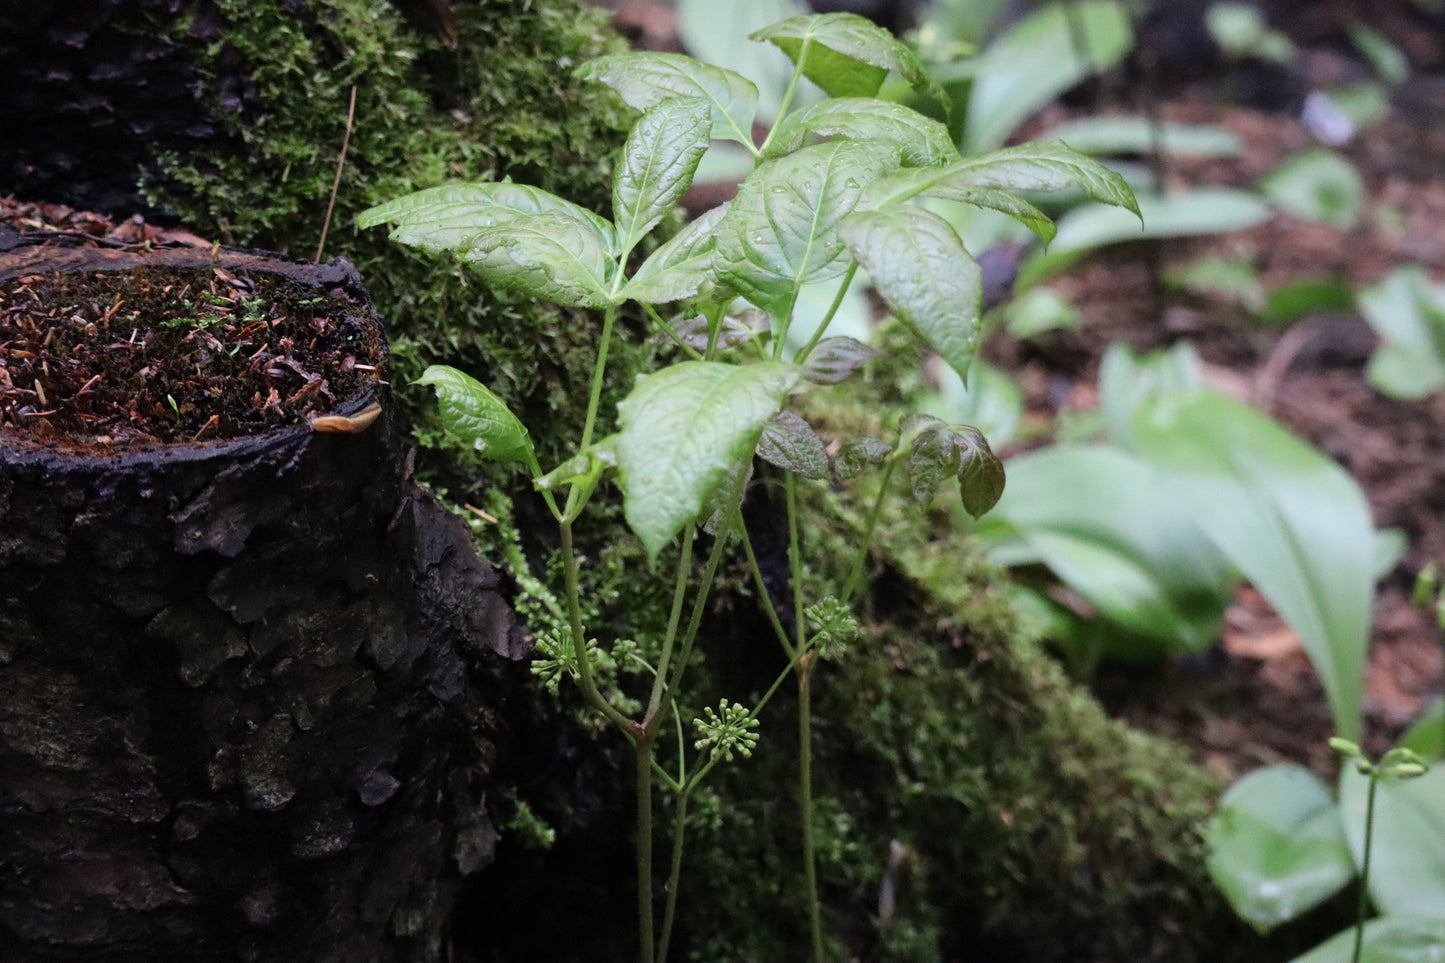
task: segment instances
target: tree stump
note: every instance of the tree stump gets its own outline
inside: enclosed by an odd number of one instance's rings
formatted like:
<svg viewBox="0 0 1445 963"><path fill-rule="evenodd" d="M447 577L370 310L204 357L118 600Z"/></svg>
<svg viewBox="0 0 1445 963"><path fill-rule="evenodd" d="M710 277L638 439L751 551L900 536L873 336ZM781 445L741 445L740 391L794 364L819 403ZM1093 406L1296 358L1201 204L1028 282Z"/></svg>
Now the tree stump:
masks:
<svg viewBox="0 0 1445 963"><path fill-rule="evenodd" d="M0 960L202 960L421 961L441 958L445 920L463 878L489 863L497 836L484 811L502 709L527 647L489 567L477 557L466 525L413 483L385 375L385 340L356 275L347 264L308 265L220 249L121 250L84 243L14 238L0 258ZM65 354L124 384L108 409L90 397L102 386L61 385ZM137 290L171 298L158 308L117 295L122 277L147 279ZM174 317L177 285L195 294L193 317ZM333 335L329 349L284 328L299 319L302 329ZM148 362L125 375L114 356L143 354ZM216 375L228 352L248 370ZM47 288L68 292L60 302L33 303ZM251 375L262 388L225 391Z"/></svg>

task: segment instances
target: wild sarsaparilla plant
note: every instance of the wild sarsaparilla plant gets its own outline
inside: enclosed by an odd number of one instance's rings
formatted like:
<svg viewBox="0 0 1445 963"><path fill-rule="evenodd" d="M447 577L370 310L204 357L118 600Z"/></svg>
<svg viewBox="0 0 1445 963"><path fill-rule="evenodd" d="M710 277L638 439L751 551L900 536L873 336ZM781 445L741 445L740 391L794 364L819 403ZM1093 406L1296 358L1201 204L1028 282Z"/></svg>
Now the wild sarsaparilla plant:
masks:
<svg viewBox="0 0 1445 963"><path fill-rule="evenodd" d="M536 631L546 671L574 677L589 703L635 746L639 955L646 962L666 957L676 902L688 799L717 763L753 752L761 707L791 674L799 687L801 838L814 959L828 956L819 907L812 843L809 692L816 659L836 653L857 630L845 604L857 588L878 510L870 512L847 586L807 586L800 551L799 484L843 478L870 465L883 465L882 499L896 467L906 467L914 497L926 502L945 478L957 479L967 511L982 515L1003 491L1003 468L978 430L921 418L904 419L895 440L837 439L836 456L794 408L800 395L851 376L877 355L856 340L826 335L830 320L862 270L894 314L963 376L978 344L981 271L949 223L922 203L934 197L1002 210L1049 240L1052 222L1019 192L1068 188L1138 211L1122 179L1062 144L1027 145L962 159L943 124L876 95L889 72L900 74L921 96L943 99L908 48L860 16L830 14L792 18L751 35L780 47L796 65L777 121L759 145L752 136L758 89L745 76L680 55L647 52L608 56L581 65L578 75L609 85L640 114L615 169L610 219L536 188L508 182L454 184L425 190L370 209L359 218L362 227L390 223L393 239L434 251L454 252L495 287L602 315L588 404L573 456L557 466L540 466L527 429L489 389L459 370L434 365L420 379L437 389L445 425L484 454L524 465L559 526L563 587L536 610L555 617ZM679 540L670 614L655 650L640 651L632 640L596 638L587 624L573 526L607 478L621 490L624 515L655 571L662 550ZM789 664L752 706L727 700L689 720L680 719L678 695L720 563L740 544ZM776 613L740 513L756 455L782 471L788 523L791 619ZM756 160L733 200L699 216L633 268L633 253L687 192L702 156L715 140L735 141ZM636 301L674 354L674 363L639 378L612 420L598 410L620 307ZM653 781L674 795L674 824L663 920L654 925ZM788 339L802 286L837 279L833 305L809 337ZM604 696L598 665L625 659L644 666L651 683L634 697ZM791 110L805 77L829 96Z"/></svg>

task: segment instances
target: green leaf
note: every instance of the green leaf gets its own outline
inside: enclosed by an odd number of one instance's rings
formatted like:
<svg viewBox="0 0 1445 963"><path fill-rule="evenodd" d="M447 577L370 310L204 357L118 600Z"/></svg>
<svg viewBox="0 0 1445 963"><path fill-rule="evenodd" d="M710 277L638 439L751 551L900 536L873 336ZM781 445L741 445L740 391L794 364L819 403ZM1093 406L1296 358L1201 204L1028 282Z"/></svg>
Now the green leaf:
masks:
<svg viewBox="0 0 1445 963"><path fill-rule="evenodd" d="M1408 779L1382 777L1376 791L1369 891L1373 903L1386 916L1445 916L1445 765L1437 765L1421 777ZM1342 768L1339 785L1340 806L1346 835L1357 865L1362 865L1369 780L1352 766Z"/></svg>
<svg viewBox="0 0 1445 963"><path fill-rule="evenodd" d="M1057 233L1048 251L1034 255L1021 266L1017 285L1020 290L1064 269L1088 253L1108 244L1154 238L1183 237L1216 234L1249 229L1270 220L1271 208L1260 197L1252 193L1235 189L1206 187L1167 196L1145 196L1138 199L1138 218L1119 208L1094 204L1077 208L1059 220Z"/></svg>
<svg viewBox="0 0 1445 963"><path fill-rule="evenodd" d="M778 318L788 314L800 284L840 275L848 263L843 245L834 231L838 221L853 210L870 181L898 164L896 148L869 141L836 141L806 148L760 165L741 185L731 207L717 227L717 259L720 278L753 303Z"/></svg>
<svg viewBox="0 0 1445 963"><path fill-rule="evenodd" d="M615 301L608 287L617 265L588 223L560 210L516 217L499 226L475 233L461 258L476 267L492 285L563 306L602 308Z"/></svg>
<svg viewBox="0 0 1445 963"><path fill-rule="evenodd" d="M780 411L764 426L756 451L757 455L769 463L809 479L824 479L830 476L830 463L825 444L808 423L794 412Z"/></svg>
<svg viewBox="0 0 1445 963"><path fill-rule="evenodd" d="M709 104L701 98L683 97L664 101L647 109L628 137L614 177L613 194L614 217L620 237L621 251L629 251L679 202L690 186L699 161L708 148L710 121Z"/></svg>
<svg viewBox="0 0 1445 963"><path fill-rule="evenodd" d="M830 337L819 341L804 363L803 377L814 384L837 384L845 380L869 362L883 356L877 351L852 337Z"/></svg>
<svg viewBox="0 0 1445 963"><path fill-rule="evenodd" d="M963 143L964 154L973 154L1002 145L1022 122L1081 81L1118 63L1132 47L1132 33L1124 4L1107 0L1086 0L1064 4L1050 4L1019 21L987 49L977 66L976 78L970 90Z"/></svg>
<svg viewBox="0 0 1445 963"><path fill-rule="evenodd" d="M692 523L727 478L732 465L751 456L763 428L799 379L796 367L775 362L741 366L712 362L683 362L653 374L639 376L633 392L619 404L620 430L616 448L626 519L653 559L687 525Z"/></svg>
<svg viewBox="0 0 1445 963"><path fill-rule="evenodd" d="M1399 745L1412 750L1422 756L1429 758L1445 757L1445 697L1437 697L1415 720L1399 741Z"/></svg>
<svg viewBox="0 0 1445 963"><path fill-rule="evenodd" d="M869 466L875 466L884 463L894 450L892 446L878 439L866 437L843 444L837 459L837 470L842 479L852 478Z"/></svg>
<svg viewBox="0 0 1445 963"><path fill-rule="evenodd" d="M1165 393L1142 405L1131 432L1140 453L1164 473L1165 483L1194 503L1195 519L1208 536L1270 602L1300 638L1324 686L1340 736L1357 741L1361 730L1363 670L1373 592L1374 531L1369 509L1357 484L1336 464L1248 405L1209 392Z"/></svg>
<svg viewBox="0 0 1445 963"><path fill-rule="evenodd" d="M802 146L809 135L825 138L836 137L881 141L898 146L904 165L919 167L941 165L959 156L946 125L899 104L868 98L849 97L821 101L788 115L773 134L765 156L776 156L790 152Z"/></svg>
<svg viewBox="0 0 1445 963"><path fill-rule="evenodd" d="M1209 873L1238 914L1260 932L1266 932L1320 904L1347 884L1357 874L1337 808L1327 787L1310 771L1300 766L1284 765L1257 770L1233 785L1225 794L1206 830Z"/></svg>
<svg viewBox="0 0 1445 963"><path fill-rule="evenodd" d="M848 13L829 13L794 17L753 33L749 39L771 42L780 48L797 64L801 62L806 76L833 97L872 97L876 95L889 71L896 71L916 91L946 106L947 99L940 86L929 77L914 52L885 30L863 17Z"/></svg>
<svg viewBox="0 0 1445 963"><path fill-rule="evenodd" d="M683 48L702 61L728 69L753 80L759 88L757 121L769 126L776 119L783 95L794 72L792 64L779 49L751 41L746 34L790 17L808 13L807 5L800 0L730 0L726 4L714 0L674 0L673 7Z"/></svg>
<svg viewBox="0 0 1445 963"><path fill-rule="evenodd" d="M1433 284L1419 265L1407 265L1395 269L1377 284L1360 290L1358 297L1360 310L1381 340L1367 367L1367 378L1378 391L1403 400L1420 400L1445 387L1445 285Z"/></svg>
<svg viewBox="0 0 1445 963"><path fill-rule="evenodd" d="M1092 155L1141 155L1154 153L1157 149L1167 156L1182 157L1235 157L1242 154L1243 146L1238 136L1228 129L1214 125L1161 123L1157 125L1148 118L1140 116L1091 116L1085 119L1064 124L1049 129L1040 139L1065 142L1077 150Z"/></svg>
<svg viewBox="0 0 1445 963"><path fill-rule="evenodd" d="M1399 85L1408 79L1411 70L1409 58L1381 32L1365 23L1356 20L1348 28L1350 38L1357 48L1367 57L1379 76L1392 85Z"/></svg>
<svg viewBox="0 0 1445 963"><path fill-rule="evenodd" d="M487 458L533 465L535 461L532 442L526 429L499 398L479 382L459 370L448 366L434 365L426 369L416 383L435 386L444 427Z"/></svg>
<svg viewBox="0 0 1445 963"><path fill-rule="evenodd" d="M559 212L579 221L609 255L616 256L617 250L615 233L611 224L592 212L538 188L504 182L446 185L417 192L368 209L358 216L356 224L363 229L387 222L393 224L390 239L430 251L466 251L478 233L501 226L517 218L549 212Z"/></svg>
<svg viewBox="0 0 1445 963"><path fill-rule="evenodd" d="M839 234L850 251L868 273L878 291L895 315L909 325L964 379L974 355L979 336L982 283L981 271L950 225L939 216L920 208L902 206L886 211L857 212L839 224Z"/></svg>
<svg viewBox="0 0 1445 963"><path fill-rule="evenodd" d="M1002 446L1009 444L1016 435L1024 408L1022 395L1013 377L987 363L976 360L970 369L970 383L967 387L952 369L939 365L936 375L939 386L936 392L926 392L919 397L916 410L948 422L974 425L995 444Z"/></svg>
<svg viewBox="0 0 1445 963"><path fill-rule="evenodd" d="M1105 633L1112 648L1103 654L1131 658L1157 658L1166 649L1205 652L1218 636L1223 616L1237 580L1233 569L1192 518L1192 504L1181 494L1161 483L1160 477L1139 459L1117 449L1092 446L1062 445L1010 458L1006 466L1010 483L994 512L974 529L996 563L1012 566L1042 564L1123 632Z"/></svg>
<svg viewBox="0 0 1445 963"><path fill-rule="evenodd" d="M712 122L711 137L736 141L753 149L751 129L758 99L758 88L749 80L735 72L711 65L681 54L654 52L634 52L598 57L583 64L573 72L579 78L603 83L611 87L633 108L644 111L664 100L675 98L700 97L709 103Z"/></svg>
<svg viewBox="0 0 1445 963"><path fill-rule="evenodd" d="M1432 916L1393 916L1368 921L1364 927L1362 947L1359 963L1438 963L1445 943L1445 920L1436 914ZM1351 926L1309 952L1295 959L1290 963L1351 963L1356 933Z"/></svg>
<svg viewBox="0 0 1445 963"><path fill-rule="evenodd" d="M914 437L910 447L908 464L913 496L919 503L931 500L939 484L951 475L958 480L964 509L974 518L978 518L995 506L1005 488L1005 473L1003 464L992 451L983 435L971 426L953 426L929 419Z"/></svg>
<svg viewBox="0 0 1445 963"><path fill-rule="evenodd" d="M1325 148L1312 148L1293 155L1264 175L1258 183L1262 193L1283 211L1301 220L1341 230L1350 230L1358 223L1363 211L1365 192L1364 184L1354 165L1343 157Z"/></svg>
<svg viewBox="0 0 1445 963"><path fill-rule="evenodd" d="M656 249L638 269L623 289L622 296L626 299L646 303L663 303L693 296L712 278L713 251L715 247L715 229L729 208L729 201L701 215Z"/></svg>
<svg viewBox="0 0 1445 963"><path fill-rule="evenodd" d="M1294 53L1292 43L1282 34L1270 28L1262 13L1249 4L1237 2L1214 2L1205 9L1205 22L1211 36L1223 51L1236 58L1255 57L1288 64Z"/></svg>
<svg viewBox="0 0 1445 963"><path fill-rule="evenodd" d="M1113 342L1106 348L1098 373L1099 409L1111 443L1130 452L1136 449L1133 439L1134 420L1139 409L1150 399L1168 393L1195 390L1204 387L1198 356L1189 342L1181 341L1169 349L1137 356L1122 342Z"/></svg>
<svg viewBox="0 0 1445 963"><path fill-rule="evenodd" d="M1040 210L1010 192L1021 191L1055 191L1073 187L1101 204L1115 205L1138 216L1139 203L1123 178L1094 160L1061 142L1022 145L967 158L942 167L900 171L879 180L869 191L869 200L880 209L914 196L934 197L997 209L1016 218L1049 243L1054 237L1054 225Z"/></svg>

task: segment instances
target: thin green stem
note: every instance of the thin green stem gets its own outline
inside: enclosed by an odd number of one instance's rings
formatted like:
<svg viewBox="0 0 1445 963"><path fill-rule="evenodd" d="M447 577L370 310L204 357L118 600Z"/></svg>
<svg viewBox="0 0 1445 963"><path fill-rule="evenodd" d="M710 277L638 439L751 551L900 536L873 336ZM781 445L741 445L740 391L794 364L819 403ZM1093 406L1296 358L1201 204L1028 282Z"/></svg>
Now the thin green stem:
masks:
<svg viewBox="0 0 1445 963"><path fill-rule="evenodd" d="M853 568L843 588L842 602L846 604L851 600L860 585L867 556L881 513L892 475L898 462L897 458L890 458L887 463L877 496L868 518L863 538Z"/></svg>
<svg viewBox="0 0 1445 963"><path fill-rule="evenodd" d="M591 381L590 394L579 451L585 451L591 443L599 408L606 365L617 309L616 304L609 304L604 311L603 331Z"/></svg>
<svg viewBox="0 0 1445 963"><path fill-rule="evenodd" d="M813 957L814 963L824 963L825 959L820 899L818 889L812 791L811 682L814 657L810 653L799 663L798 674L799 708L798 719L799 753L798 773L799 777L799 806L801 814L801 840Z"/></svg>
<svg viewBox="0 0 1445 963"><path fill-rule="evenodd" d="M754 154L757 158L765 155L768 147L786 115L802 78L805 63L812 41L805 40L796 59L793 72L777 109L775 121L763 143Z"/></svg>
<svg viewBox="0 0 1445 963"><path fill-rule="evenodd" d="M652 760L653 738L644 731L636 738L635 749L637 829L636 841L639 954L642 963L655 963L652 867Z"/></svg>
<svg viewBox="0 0 1445 963"><path fill-rule="evenodd" d="M799 654L805 650L807 637L803 595L803 574L800 550L800 532L798 514L796 475L791 471L785 471L784 484L789 535L789 565L794 607L795 649Z"/></svg>
<svg viewBox="0 0 1445 963"><path fill-rule="evenodd" d="M559 525L568 605L568 616L579 680L585 696L603 715L616 725L632 740L637 741L639 726L609 703L597 688L586 646L586 637L581 612L578 567L573 543L572 522L564 519Z"/></svg>
<svg viewBox="0 0 1445 963"><path fill-rule="evenodd" d="M1375 799L1379 773L1372 768L1367 800L1364 852L1361 871L1360 891L1357 906L1357 921L1351 963L1360 963L1363 941L1363 933L1368 906L1368 891L1372 848L1373 826Z"/></svg>
<svg viewBox="0 0 1445 963"><path fill-rule="evenodd" d="M801 365L815 348L824 335L840 307L859 268L857 261L853 261L844 276L835 296L826 313L808 342L795 356L794 362Z"/></svg>
<svg viewBox="0 0 1445 963"><path fill-rule="evenodd" d="M686 590L691 566L695 529L689 525L685 530L675 579L674 598L650 697L644 717L644 726L658 711L664 695L669 663L676 639L686 596Z"/></svg>
<svg viewBox="0 0 1445 963"><path fill-rule="evenodd" d="M762 604L762 608L790 661L795 661L798 655L782 624L769 591L763 578L750 536L744 527L741 532L741 538L755 586Z"/></svg>
<svg viewBox="0 0 1445 963"><path fill-rule="evenodd" d="M824 963L824 945L817 877L812 790L811 681L815 658L814 654L806 651L807 633L803 600L803 568L801 556L796 477L793 472L785 472L785 489L789 534L789 564L793 593L796 637L795 645L799 703L798 708L798 784L802 856L814 963Z"/></svg>
<svg viewBox="0 0 1445 963"><path fill-rule="evenodd" d="M652 304L642 304L642 306L651 319L666 336L678 347L693 360L703 360L704 355L687 343L665 319L658 313Z"/></svg>
<svg viewBox="0 0 1445 963"><path fill-rule="evenodd" d="M686 824L686 813L691 791L690 786L678 795L674 820L671 859L669 874L666 884L666 900L657 957L659 963L665 963L667 956L674 920L681 873Z"/></svg>

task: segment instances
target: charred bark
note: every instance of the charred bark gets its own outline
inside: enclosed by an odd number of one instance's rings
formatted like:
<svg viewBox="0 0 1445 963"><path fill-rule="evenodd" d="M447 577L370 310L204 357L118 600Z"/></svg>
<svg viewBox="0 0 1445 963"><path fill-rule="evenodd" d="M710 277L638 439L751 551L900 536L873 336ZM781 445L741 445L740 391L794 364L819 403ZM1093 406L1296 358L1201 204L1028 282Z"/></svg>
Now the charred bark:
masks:
<svg viewBox="0 0 1445 963"><path fill-rule="evenodd" d="M505 700L526 647L490 567L477 557L465 525L412 482L388 387L380 378L338 405L338 418L380 405L376 421L355 431L323 432L302 423L250 437L112 451L39 441L0 429L0 960L435 960L442 952L444 922L464 877L490 862L497 836L484 810ZM273 272L288 284L355 299L357 321L379 332L354 272L345 266L263 265L248 256L226 251L217 265L233 273ZM119 269L142 255L86 250L39 254L24 245L0 257L0 279L46 270ZM162 261L209 266L211 252L160 251Z"/></svg>

